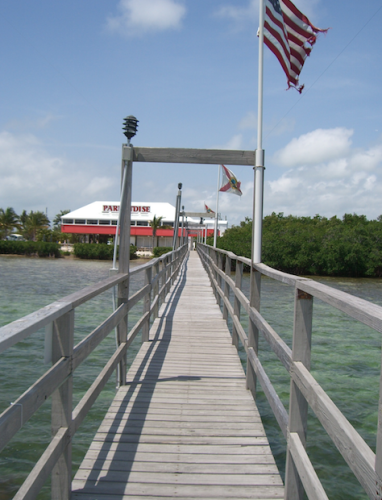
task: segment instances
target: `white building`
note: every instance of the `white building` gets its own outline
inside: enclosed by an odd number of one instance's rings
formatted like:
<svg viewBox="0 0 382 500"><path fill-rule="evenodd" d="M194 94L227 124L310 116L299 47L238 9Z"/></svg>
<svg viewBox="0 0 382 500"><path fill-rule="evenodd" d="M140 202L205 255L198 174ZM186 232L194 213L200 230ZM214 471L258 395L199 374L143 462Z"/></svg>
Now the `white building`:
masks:
<svg viewBox="0 0 382 500"><path fill-rule="evenodd" d="M175 207L168 203L146 202L134 202L131 206L131 243L141 249L151 249L153 244L152 229L149 223L154 217L162 217L161 228L157 230L155 246L172 246L175 216ZM60 230L64 233L87 235L102 235L115 236L120 202L109 202L97 201L64 215L61 219L62 223ZM183 235L197 237L197 232L206 227L208 236L213 235L214 225L214 219L206 213L205 221L200 225L200 219L188 217L184 219ZM219 230L221 235L227 227L228 222L219 220ZM180 216L178 236L182 236L182 218Z"/></svg>

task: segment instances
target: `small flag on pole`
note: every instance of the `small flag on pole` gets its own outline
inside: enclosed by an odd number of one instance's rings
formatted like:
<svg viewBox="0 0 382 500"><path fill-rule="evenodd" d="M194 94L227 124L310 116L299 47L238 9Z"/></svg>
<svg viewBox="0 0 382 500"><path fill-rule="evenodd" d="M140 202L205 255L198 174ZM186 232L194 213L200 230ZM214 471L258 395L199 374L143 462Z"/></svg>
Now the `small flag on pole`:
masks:
<svg viewBox="0 0 382 500"><path fill-rule="evenodd" d="M276 56L280 63L286 75L288 83L288 88L294 87L301 93L305 85L299 86L299 76L307 56L309 56L313 46L316 41L316 33L321 32L326 33L328 30L319 29L313 25L305 15L300 12L290 0L266 0L265 5L264 38L264 42L268 47Z"/></svg>
<svg viewBox="0 0 382 500"><path fill-rule="evenodd" d="M229 169L223 165L221 165L222 169L222 184L219 190L219 191L232 193L237 195L240 196L242 195L242 191L240 189L241 183Z"/></svg>
<svg viewBox="0 0 382 500"><path fill-rule="evenodd" d="M209 213L215 214L215 212L204 203L206 212Z"/></svg>

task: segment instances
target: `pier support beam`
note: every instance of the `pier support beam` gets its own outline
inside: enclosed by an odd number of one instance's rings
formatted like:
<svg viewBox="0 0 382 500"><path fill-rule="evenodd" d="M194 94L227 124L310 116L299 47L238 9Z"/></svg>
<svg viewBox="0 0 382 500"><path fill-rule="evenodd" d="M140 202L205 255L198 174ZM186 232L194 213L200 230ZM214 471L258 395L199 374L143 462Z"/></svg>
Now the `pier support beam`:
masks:
<svg viewBox="0 0 382 500"><path fill-rule="evenodd" d="M130 237L131 215L132 174L133 164L132 160L133 156L133 149L132 145L123 145L122 154L122 190L123 194L120 209L120 225L121 229L120 234L119 257L119 273L128 273L130 261ZM117 337L118 345L127 341L128 325L128 316L127 314L117 327ZM128 301L129 295L129 278L118 286L118 306ZM126 385L126 354L121 361L119 367L119 385Z"/></svg>
<svg viewBox="0 0 382 500"><path fill-rule="evenodd" d="M289 420L288 433L288 443L285 482L285 500L302 500L304 496L304 488L291 454L290 448L289 437L290 433L296 433L299 437L302 444L305 449L306 443L308 404L305 398L292 378L290 388ZM295 300L294 323L292 354L293 360L303 363L306 368L310 371L311 354L312 317L313 311L313 296L296 288L295 293Z"/></svg>

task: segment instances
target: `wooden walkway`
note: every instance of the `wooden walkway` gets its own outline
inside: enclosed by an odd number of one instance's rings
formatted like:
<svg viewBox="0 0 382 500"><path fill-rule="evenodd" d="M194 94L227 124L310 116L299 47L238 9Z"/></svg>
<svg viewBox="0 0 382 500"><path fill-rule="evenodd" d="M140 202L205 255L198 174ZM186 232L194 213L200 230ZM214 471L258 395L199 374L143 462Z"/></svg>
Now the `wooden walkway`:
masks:
<svg viewBox="0 0 382 500"><path fill-rule="evenodd" d="M231 343L231 337L216 301L208 278L196 253L192 251L188 262L174 285L150 331L150 341L143 344L128 373L128 384L120 388L81 466L74 479L72 498L78 500L135 499L150 499L177 498L184 499L275 499L283 498L284 488L272 455L257 409L250 392L246 390L245 377L236 349Z"/></svg>

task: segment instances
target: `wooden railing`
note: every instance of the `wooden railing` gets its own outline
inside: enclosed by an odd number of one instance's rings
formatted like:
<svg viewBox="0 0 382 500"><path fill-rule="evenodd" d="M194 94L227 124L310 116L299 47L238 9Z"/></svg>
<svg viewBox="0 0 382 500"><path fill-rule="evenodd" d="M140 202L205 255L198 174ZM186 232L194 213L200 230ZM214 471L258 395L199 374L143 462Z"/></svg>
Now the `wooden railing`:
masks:
<svg viewBox="0 0 382 500"><path fill-rule="evenodd" d="M147 341L151 317L157 317L159 308L174 281L187 254L188 249L186 244L175 251L168 253L143 265L134 268L127 274L116 274L98 283L59 300L27 316L0 328L0 353L44 327L52 326L52 367L32 385L6 410L0 416L0 451L4 447L50 396L52 400L52 409L51 416L52 440L15 496L16 500L35 498L50 475L52 479L52 499L69 500L71 493L71 440L111 375L119 365L120 384L125 384L126 362L126 352L138 332L142 329L142 341ZM100 343L116 327L118 331L118 346L98 376L76 407L72 411L73 374L78 367ZM76 308L107 290L118 285L120 289L118 306L114 312L85 338L75 346L73 341L75 324L74 313ZM127 334L127 320L130 309L143 299L143 314ZM144 286L130 297L128 293L129 278L143 272L146 280Z"/></svg>
<svg viewBox="0 0 382 500"><path fill-rule="evenodd" d="M306 278L302 278L275 270L263 264L254 264L251 271L250 298L246 297L241 288L244 265L251 267L251 260L232 253L198 243L197 250L210 277L218 303L223 306L224 319L232 318L232 341L237 347L239 338L247 354L247 386L256 396L256 381L259 381L268 400L287 443L286 475L285 480L285 498L289 500L302 500L305 491L310 500L323 500L328 498L305 450L308 406L311 408L355 475L370 499L382 499L381 479L382 475L382 398L380 394L376 455L370 448L313 377L310 372L313 302L313 297L317 298L376 330L382 333L382 307ZM292 350L287 345L260 314L260 298L261 274L294 287L294 321ZM260 331L290 375L290 397L288 414L258 358L258 335ZM240 321L241 306L248 315L248 332L246 333ZM231 279L231 266L234 261L236 269L235 279ZM233 298L233 306L230 300L230 293Z"/></svg>

